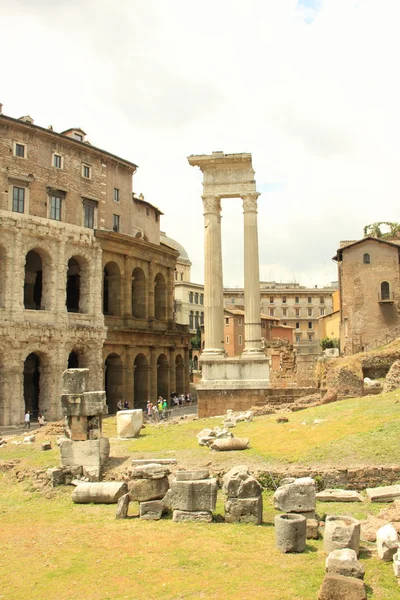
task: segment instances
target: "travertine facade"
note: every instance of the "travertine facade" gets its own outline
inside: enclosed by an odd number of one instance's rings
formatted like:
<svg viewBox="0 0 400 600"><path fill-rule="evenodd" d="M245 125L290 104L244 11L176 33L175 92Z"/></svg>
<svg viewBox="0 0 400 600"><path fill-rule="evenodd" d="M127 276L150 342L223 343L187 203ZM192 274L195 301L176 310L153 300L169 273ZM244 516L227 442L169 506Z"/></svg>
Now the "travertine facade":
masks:
<svg viewBox="0 0 400 600"><path fill-rule="evenodd" d="M142 406L147 399L168 394L176 385L183 392L188 391L189 347L187 327L178 328L173 319L173 281L177 253L160 245L160 211L142 198L132 194L132 177L137 165L90 145L81 129L70 129L62 134L34 125L29 116L16 120L0 113L0 425L19 424L26 409L31 411L34 419L40 411L48 420L61 418L60 401L63 371L67 368L86 367L90 372L89 386L93 389L106 389L109 411L113 412L119 399L128 400L130 407Z"/></svg>
<svg viewBox="0 0 400 600"><path fill-rule="evenodd" d="M400 254L400 248L398 243L373 237L368 237L356 242L345 243L338 251L334 259L338 261L340 293L340 351L348 354L360 352L370 343L381 339L393 329L400 326L399 308L400 292L400 272L399 268Z"/></svg>

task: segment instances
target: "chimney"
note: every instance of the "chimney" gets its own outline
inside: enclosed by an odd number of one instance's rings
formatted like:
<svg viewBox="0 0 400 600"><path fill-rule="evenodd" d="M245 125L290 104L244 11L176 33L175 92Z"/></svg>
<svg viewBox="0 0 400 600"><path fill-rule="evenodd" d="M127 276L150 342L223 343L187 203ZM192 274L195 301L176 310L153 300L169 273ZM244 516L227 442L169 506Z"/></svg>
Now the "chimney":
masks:
<svg viewBox="0 0 400 600"><path fill-rule="evenodd" d="M2 105L0 102L0 114L2 114L3 103Z"/></svg>

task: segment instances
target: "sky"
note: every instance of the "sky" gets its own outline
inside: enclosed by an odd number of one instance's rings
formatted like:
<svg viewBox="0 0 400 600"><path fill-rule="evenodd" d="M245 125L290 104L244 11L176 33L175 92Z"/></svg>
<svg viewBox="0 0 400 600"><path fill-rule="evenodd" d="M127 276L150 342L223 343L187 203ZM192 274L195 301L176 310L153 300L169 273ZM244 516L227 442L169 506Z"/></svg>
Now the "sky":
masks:
<svg viewBox="0 0 400 600"><path fill-rule="evenodd" d="M252 153L259 198L259 224L260 280L295 281L305 286L324 285L337 279L337 268L332 259L341 240L362 238L364 225L378 221L400 221L399 141L400 137L400 89L398 73L400 0L203 0L199 2L179 0L0 0L2 74L0 88L0 99L5 114L16 118L29 113L40 126L52 125L55 131L81 126L91 143L139 165L132 189L164 212L160 227L185 247L192 262L192 282L203 282L203 243L202 178L199 169L188 165L187 156L215 151ZM224 286L243 286L243 219L240 199L224 199L222 213Z"/></svg>

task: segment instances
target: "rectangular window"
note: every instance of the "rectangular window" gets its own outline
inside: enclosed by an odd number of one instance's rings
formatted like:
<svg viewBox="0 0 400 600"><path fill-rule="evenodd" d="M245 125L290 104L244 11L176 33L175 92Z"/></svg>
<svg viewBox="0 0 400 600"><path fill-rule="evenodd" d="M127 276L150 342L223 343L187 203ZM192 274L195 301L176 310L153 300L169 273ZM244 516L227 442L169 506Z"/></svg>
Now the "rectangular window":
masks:
<svg viewBox="0 0 400 600"><path fill-rule="evenodd" d="M120 190L118 188L114 188L114 200L115 202L119 202L120 200Z"/></svg>
<svg viewBox="0 0 400 600"><path fill-rule="evenodd" d="M325 308L320 308L320 316L324 316L325 314Z"/></svg>
<svg viewBox="0 0 400 600"><path fill-rule="evenodd" d="M15 143L15 147L14 154L15 156L24 158L26 157L25 148L25 144Z"/></svg>
<svg viewBox="0 0 400 600"><path fill-rule="evenodd" d="M282 316L285 316L286 318L287 314L287 308L283 308L282 311Z"/></svg>
<svg viewBox="0 0 400 600"><path fill-rule="evenodd" d="M204 303L204 295L202 294L200 294L200 304L203 305Z"/></svg>
<svg viewBox="0 0 400 600"><path fill-rule="evenodd" d="M274 309L272 308L269 309L269 314L270 316L274 316Z"/></svg>
<svg viewBox="0 0 400 600"><path fill-rule="evenodd" d="M295 310L295 316L300 316L300 310L301 309L297 308Z"/></svg>
<svg viewBox="0 0 400 600"><path fill-rule="evenodd" d="M226 336L226 344L229 344L229 336Z"/></svg>
<svg viewBox="0 0 400 600"><path fill-rule="evenodd" d="M75 133L73 135L74 139L78 140L79 141L83 141L83 136L81 134Z"/></svg>
<svg viewBox="0 0 400 600"><path fill-rule="evenodd" d="M312 322L308 322L308 329L312 329L313 327L313 323Z"/></svg>
<svg viewBox="0 0 400 600"><path fill-rule="evenodd" d="M238 344L241 345L242 345L242 335L239 335L238 338Z"/></svg>
<svg viewBox="0 0 400 600"><path fill-rule="evenodd" d="M159 214L156 210L155 212L155 221L158 222L159 220Z"/></svg>
<svg viewBox="0 0 400 600"><path fill-rule="evenodd" d="M61 204L62 200L60 196L52 195L50 199L50 218L56 220L60 221L61 219Z"/></svg>
<svg viewBox="0 0 400 600"><path fill-rule="evenodd" d="M296 335L296 343L299 343L301 339L301 336L300 335Z"/></svg>
<svg viewBox="0 0 400 600"><path fill-rule="evenodd" d="M273 303L274 301L274 297L271 296L269 301L271 302L269 303Z"/></svg>
<svg viewBox="0 0 400 600"><path fill-rule="evenodd" d="M189 292L189 302L192 303L193 303L193 292Z"/></svg>
<svg viewBox="0 0 400 600"><path fill-rule="evenodd" d="M146 216L149 216L149 207L146 207Z"/></svg>
<svg viewBox="0 0 400 600"><path fill-rule="evenodd" d="M309 341L312 341L313 340L313 336L314 335L310 334L308 336Z"/></svg>
<svg viewBox="0 0 400 600"><path fill-rule="evenodd" d="M238 326L242 326L242 318L239 318L238 321Z"/></svg>
<svg viewBox="0 0 400 600"><path fill-rule="evenodd" d="M323 304L324 304L324 298L322 295L320 298L320 303Z"/></svg>
<svg viewBox="0 0 400 600"><path fill-rule="evenodd" d="M308 312L308 316L312 316L313 312L313 309L312 308L308 308L307 310Z"/></svg>
<svg viewBox="0 0 400 600"><path fill-rule="evenodd" d="M295 303L298 304L299 302L299 298L297 295L295 298Z"/></svg>
<svg viewBox="0 0 400 600"><path fill-rule="evenodd" d="M262 321L261 325L264 330L266 328L266 324L265 320L262 320Z"/></svg>
<svg viewBox="0 0 400 600"><path fill-rule="evenodd" d="M312 297L309 296L308 299L308 304L311 304L312 302Z"/></svg>
<svg viewBox="0 0 400 600"><path fill-rule="evenodd" d="M13 187L13 198L12 211L20 213L24 213L25 207L25 188L17 187Z"/></svg>
<svg viewBox="0 0 400 600"><path fill-rule="evenodd" d="M88 228L94 229L95 227L95 219L96 209L97 207L96 202L88 200L84 200L83 202L84 222L84 226Z"/></svg>
<svg viewBox="0 0 400 600"><path fill-rule="evenodd" d="M62 167L62 156L58 154L53 154L53 167L61 169Z"/></svg>
<svg viewBox="0 0 400 600"><path fill-rule="evenodd" d="M229 318L225 318L225 325L228 326L229 326Z"/></svg>
<svg viewBox="0 0 400 600"><path fill-rule="evenodd" d="M91 167L87 165L82 165L82 177L90 179L91 177Z"/></svg>
<svg viewBox="0 0 400 600"><path fill-rule="evenodd" d="M285 295L284 297L283 295L282 299L282 303L286 303L287 300Z"/></svg>
<svg viewBox="0 0 400 600"><path fill-rule="evenodd" d="M119 232L120 230L120 215L114 214L113 215L113 231L115 232Z"/></svg>
<svg viewBox="0 0 400 600"><path fill-rule="evenodd" d="M199 295L200 294L196 293L194 295L194 301L197 305L199 300Z"/></svg>
<svg viewBox="0 0 400 600"><path fill-rule="evenodd" d="M296 329L300 329L300 323L298 322L296 322Z"/></svg>

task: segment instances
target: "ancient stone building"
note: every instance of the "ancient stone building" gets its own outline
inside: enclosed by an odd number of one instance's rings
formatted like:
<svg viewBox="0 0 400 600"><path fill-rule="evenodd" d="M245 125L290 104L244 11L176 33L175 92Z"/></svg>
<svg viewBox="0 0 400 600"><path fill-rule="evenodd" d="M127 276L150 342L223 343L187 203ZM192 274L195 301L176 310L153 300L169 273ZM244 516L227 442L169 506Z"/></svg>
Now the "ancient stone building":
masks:
<svg viewBox="0 0 400 600"><path fill-rule="evenodd" d="M392 330L400 326L399 308L400 290L400 273L399 269L400 255L399 243L374 237L367 237L358 241L341 243L341 247L334 258L338 262L340 294L340 350L346 354L360 352L376 341L384 343L385 336Z"/></svg>
<svg viewBox="0 0 400 600"><path fill-rule="evenodd" d="M166 394L176 386L186 391L188 364L188 330L174 324L172 292L177 252L160 246L159 221L161 212L141 197L132 194L132 178L137 165L92 146L86 141L84 132L79 127L60 133L35 125L30 117L16 119L0 114L0 425L21 423L25 408L32 411L34 419L40 411L49 419L61 418L62 373L68 367L89 367L91 389L106 389L110 412L120 397L140 407L147 399L146 395Z"/></svg>

